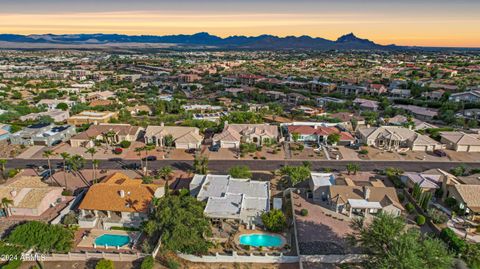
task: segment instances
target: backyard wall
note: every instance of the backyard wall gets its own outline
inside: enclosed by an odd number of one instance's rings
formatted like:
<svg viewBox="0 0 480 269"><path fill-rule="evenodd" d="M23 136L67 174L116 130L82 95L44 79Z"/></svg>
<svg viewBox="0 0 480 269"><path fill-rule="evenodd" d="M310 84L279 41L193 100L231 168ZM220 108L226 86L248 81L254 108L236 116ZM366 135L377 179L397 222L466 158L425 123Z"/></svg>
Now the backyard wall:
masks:
<svg viewBox="0 0 480 269"><path fill-rule="evenodd" d="M281 255L277 256L265 254L266 255L237 255L235 251L230 255L221 255L217 253L215 256L199 256L183 254L176 254L181 258L192 262L213 263L233 263L237 262L250 263L298 263L300 257L296 256L285 256Z"/></svg>

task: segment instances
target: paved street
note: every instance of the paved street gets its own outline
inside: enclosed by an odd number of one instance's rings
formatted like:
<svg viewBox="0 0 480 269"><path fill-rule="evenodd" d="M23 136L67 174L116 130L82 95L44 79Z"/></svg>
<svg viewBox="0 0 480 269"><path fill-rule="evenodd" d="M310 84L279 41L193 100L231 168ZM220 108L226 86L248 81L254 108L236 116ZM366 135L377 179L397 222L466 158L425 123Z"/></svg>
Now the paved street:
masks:
<svg viewBox="0 0 480 269"><path fill-rule="evenodd" d="M428 169L437 168L448 170L461 164L465 164L468 168L480 168L480 162L453 162L413 161L391 161L363 160L356 161L334 160L310 160L312 166L312 170L320 170L325 168L329 168L335 170L345 170L346 165L350 163L356 163L360 165L361 170L366 171L370 171L376 169L383 169L389 167L394 167L399 168L405 171L423 171ZM245 165L249 166L251 170L258 171L273 171L285 165L302 165L303 162L298 160L210 160L208 165L209 169L213 172L223 173L227 172L230 167L237 165ZM186 171L194 169L192 168L193 161L187 160L157 160L148 163L149 169L157 169L169 165L177 169ZM29 159L12 159L7 162L6 168L27 168L33 165L43 165L47 164L47 160ZM139 163L139 161L127 160L100 160L99 169L120 169L124 164ZM58 163L61 164L61 160L52 160L52 167L56 167ZM90 161L86 159L86 168L91 166Z"/></svg>

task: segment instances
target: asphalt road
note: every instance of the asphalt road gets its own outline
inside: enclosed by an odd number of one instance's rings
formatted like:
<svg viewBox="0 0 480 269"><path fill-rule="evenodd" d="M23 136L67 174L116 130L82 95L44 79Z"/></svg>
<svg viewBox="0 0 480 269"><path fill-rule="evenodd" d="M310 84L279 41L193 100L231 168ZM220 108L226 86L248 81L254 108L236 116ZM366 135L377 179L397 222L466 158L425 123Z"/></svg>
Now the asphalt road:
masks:
<svg viewBox="0 0 480 269"><path fill-rule="evenodd" d="M418 172L434 168L439 168L444 170L448 170L461 164L465 164L468 168L480 168L480 162L455 162L447 161L443 162L421 161L354 161L332 160L309 161L312 165L312 170L321 170L325 168L329 168L335 170L345 170L347 164L352 163L359 164L360 170L367 171L378 169L380 170L389 167L395 167L407 171ZM303 161L292 160L210 160L208 166L210 171L220 173L226 173L230 167L237 165L244 165L249 166L252 171L273 171L285 165L302 165ZM174 168L186 171L193 170L193 161L187 160L158 160L148 162L149 169L157 169L168 165ZM47 165L47 160L31 159L12 159L7 162L6 168L27 168L33 166ZM128 160L100 160L99 169L121 169L123 165L135 163L140 164L140 161ZM53 167L61 166L62 160L51 160ZM91 162L87 160L85 166L87 168L91 167Z"/></svg>

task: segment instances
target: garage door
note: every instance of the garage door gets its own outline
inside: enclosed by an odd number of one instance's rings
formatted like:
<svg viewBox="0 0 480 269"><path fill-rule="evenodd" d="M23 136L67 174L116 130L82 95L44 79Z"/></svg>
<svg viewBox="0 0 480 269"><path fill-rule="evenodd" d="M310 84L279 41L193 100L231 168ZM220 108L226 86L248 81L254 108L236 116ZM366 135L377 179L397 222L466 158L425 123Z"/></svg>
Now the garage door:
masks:
<svg viewBox="0 0 480 269"><path fill-rule="evenodd" d="M224 148L236 148L236 143L234 142L226 142L222 141L221 143L221 147Z"/></svg>

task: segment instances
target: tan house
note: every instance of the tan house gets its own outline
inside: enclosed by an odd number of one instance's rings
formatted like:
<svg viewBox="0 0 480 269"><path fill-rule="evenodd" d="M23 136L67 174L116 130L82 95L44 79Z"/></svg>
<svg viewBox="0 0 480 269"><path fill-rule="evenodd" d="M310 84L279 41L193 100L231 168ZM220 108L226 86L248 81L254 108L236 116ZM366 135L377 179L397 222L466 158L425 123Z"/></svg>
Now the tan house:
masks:
<svg viewBox="0 0 480 269"><path fill-rule="evenodd" d="M21 176L3 185L0 185L0 200L6 198L14 202L6 210L7 215L14 216L24 216L37 217L41 215L51 207L53 207L64 200L64 196L62 196L63 187L52 187L42 182L40 177L36 176Z"/></svg>
<svg viewBox="0 0 480 269"><path fill-rule="evenodd" d="M446 197L450 197L455 199L460 207L458 208L464 209L466 214L468 215L470 219L476 221L480 221L480 185L455 184L447 186L447 192Z"/></svg>
<svg viewBox="0 0 480 269"><path fill-rule="evenodd" d="M68 124L79 126L85 124L95 124L93 125L104 123L109 123L111 119L117 118L117 112L103 111L105 112L95 111L82 111L82 112L76 115L70 117L67 121Z"/></svg>
<svg viewBox="0 0 480 269"><path fill-rule="evenodd" d="M166 138L171 136L174 146L179 149L189 149L200 148L203 138L199 133L199 129L195 127L169 126L163 126L163 124L160 126L148 126L145 130L144 139L146 143L154 144L157 146L165 146Z"/></svg>
<svg viewBox="0 0 480 269"><path fill-rule="evenodd" d="M132 126L128 124L100 124L90 126L89 129L74 136L70 139L70 143L72 147L90 147L94 145L94 140L103 140L111 144L116 144L122 141L128 141L132 142L137 140L142 129L141 127L136 126Z"/></svg>
<svg viewBox="0 0 480 269"><path fill-rule="evenodd" d="M333 185L328 188L327 200L332 210L350 217L353 215L362 215L375 214L382 211L397 216L401 214L404 209L398 198L395 188L391 187L354 186L342 185Z"/></svg>
<svg viewBox="0 0 480 269"><path fill-rule="evenodd" d="M381 127L361 128L357 130L356 134L361 143L378 148L393 151L397 151L403 149L408 149L414 151L432 151L436 149L442 149L443 145L427 136L418 133L408 128L396 126L379 126Z"/></svg>
<svg viewBox="0 0 480 269"><path fill-rule="evenodd" d="M159 198L164 195L164 187L154 184L143 184L141 179L133 179L122 173L116 172L102 182L92 185L88 190L85 196L79 206L80 212L79 224L81 228L88 228L99 227L107 229L113 226L138 227L147 217L151 207L151 202L154 197Z"/></svg>
<svg viewBox="0 0 480 269"><path fill-rule="evenodd" d="M254 143L258 145L262 145L266 140L279 141L279 134L278 127L273 125L265 124L229 124L225 121L223 130L221 134L216 134L213 138L213 144L219 144L221 148L239 148L241 142L250 143Z"/></svg>
<svg viewBox="0 0 480 269"><path fill-rule="evenodd" d="M462 132L441 132L440 134L441 138L441 142L445 144L447 148L455 151L464 152L480 152L480 134L469 134Z"/></svg>

